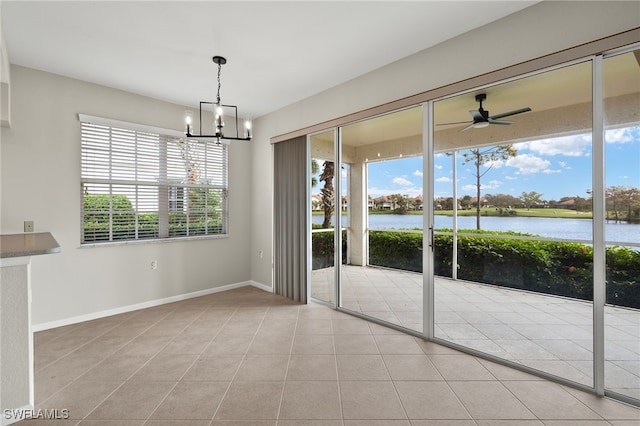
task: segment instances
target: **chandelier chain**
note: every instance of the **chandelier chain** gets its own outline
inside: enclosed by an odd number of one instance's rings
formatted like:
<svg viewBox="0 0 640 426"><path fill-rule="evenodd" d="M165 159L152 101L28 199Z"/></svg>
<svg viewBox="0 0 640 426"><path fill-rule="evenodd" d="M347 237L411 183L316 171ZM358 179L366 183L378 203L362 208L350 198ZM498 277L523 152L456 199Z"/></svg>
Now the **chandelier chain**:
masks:
<svg viewBox="0 0 640 426"><path fill-rule="evenodd" d="M217 79L218 83L217 92L217 103L220 104L220 98L221 80L221 64L218 64L218 72Z"/></svg>

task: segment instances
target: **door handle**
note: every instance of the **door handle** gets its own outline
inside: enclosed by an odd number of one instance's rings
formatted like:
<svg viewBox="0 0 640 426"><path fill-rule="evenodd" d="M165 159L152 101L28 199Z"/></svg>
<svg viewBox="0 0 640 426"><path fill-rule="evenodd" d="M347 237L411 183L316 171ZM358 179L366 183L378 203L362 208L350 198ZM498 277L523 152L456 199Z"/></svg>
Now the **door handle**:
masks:
<svg viewBox="0 0 640 426"><path fill-rule="evenodd" d="M431 249L432 252L434 252L435 245L434 234L434 227L432 224L429 228L430 240L429 245Z"/></svg>

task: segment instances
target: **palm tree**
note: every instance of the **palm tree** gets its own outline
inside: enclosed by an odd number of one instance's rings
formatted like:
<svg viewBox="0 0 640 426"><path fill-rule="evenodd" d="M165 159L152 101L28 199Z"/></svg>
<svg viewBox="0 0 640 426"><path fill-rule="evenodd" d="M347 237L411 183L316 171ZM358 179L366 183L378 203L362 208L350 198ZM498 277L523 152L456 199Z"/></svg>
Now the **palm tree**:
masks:
<svg viewBox="0 0 640 426"><path fill-rule="evenodd" d="M325 161L323 164L323 170L319 180L324 181L324 185L321 191L324 214L323 228L329 228L331 224L331 217L335 208L335 203L333 179L335 174L335 166L333 161Z"/></svg>

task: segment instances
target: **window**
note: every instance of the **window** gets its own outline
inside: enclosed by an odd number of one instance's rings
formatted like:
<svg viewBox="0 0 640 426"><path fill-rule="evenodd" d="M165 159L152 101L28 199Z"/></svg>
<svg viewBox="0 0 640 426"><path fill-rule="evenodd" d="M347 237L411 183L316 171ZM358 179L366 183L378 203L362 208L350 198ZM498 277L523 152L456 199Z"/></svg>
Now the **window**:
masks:
<svg viewBox="0 0 640 426"><path fill-rule="evenodd" d="M81 116L82 244L90 244L108 242L203 236L221 236L227 234L227 184L228 146L224 144L208 143L160 133L157 129L100 119L90 120L85 116Z"/></svg>

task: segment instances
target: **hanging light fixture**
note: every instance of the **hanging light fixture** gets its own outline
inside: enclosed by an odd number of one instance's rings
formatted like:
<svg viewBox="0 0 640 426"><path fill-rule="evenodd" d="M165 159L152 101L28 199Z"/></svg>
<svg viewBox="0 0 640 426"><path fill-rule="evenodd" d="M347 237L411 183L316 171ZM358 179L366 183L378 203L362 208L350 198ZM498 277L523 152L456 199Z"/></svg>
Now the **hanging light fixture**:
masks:
<svg viewBox="0 0 640 426"><path fill-rule="evenodd" d="M199 134L194 134L193 121L193 112L188 110L185 112L186 138L215 138L218 143L221 140L251 140L251 123L249 120L245 121L243 137L240 137L239 122L237 110L237 106L222 104L220 96L221 80L221 67L227 62L226 58L219 56L213 56L213 62L218 65L217 83L218 81L216 100L215 102L205 101L200 101L199 112ZM203 104L207 109L210 104L213 119L212 128L213 133L209 134L204 134L202 130L203 120ZM233 116L235 120L235 136L225 135L223 129L225 125L224 120L225 111L233 111ZM209 114L205 110L205 116Z"/></svg>

